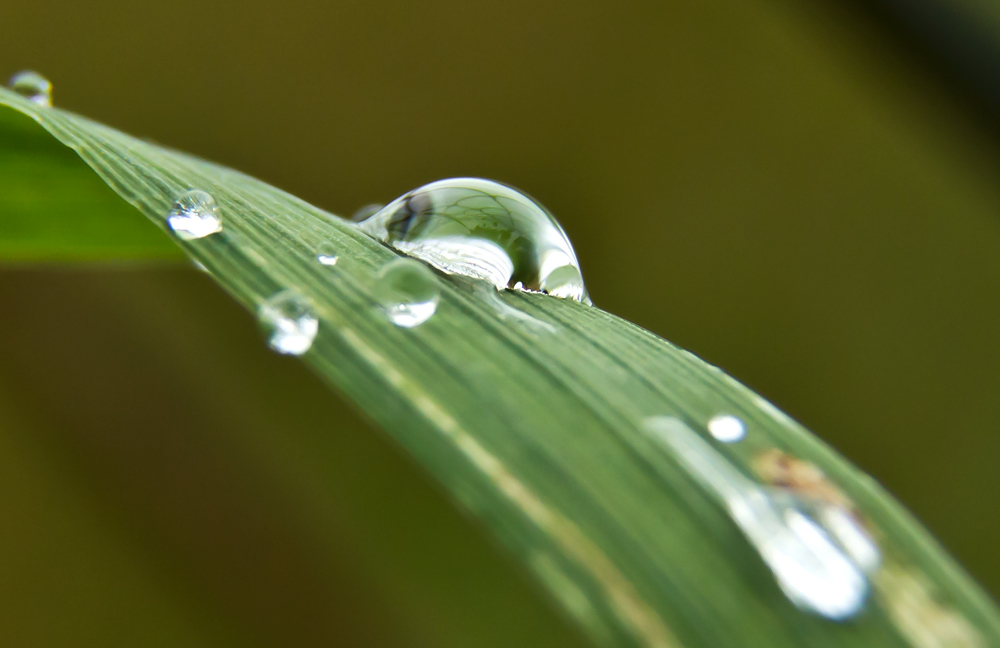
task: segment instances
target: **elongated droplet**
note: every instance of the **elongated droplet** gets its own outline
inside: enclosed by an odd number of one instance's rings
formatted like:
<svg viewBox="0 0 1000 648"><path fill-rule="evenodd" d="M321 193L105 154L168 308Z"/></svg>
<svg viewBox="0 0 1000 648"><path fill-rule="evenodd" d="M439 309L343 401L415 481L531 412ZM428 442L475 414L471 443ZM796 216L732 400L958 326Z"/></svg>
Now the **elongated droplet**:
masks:
<svg viewBox="0 0 1000 648"><path fill-rule="evenodd" d="M376 288L381 305L386 314L393 323L399 326L409 328L418 326L432 317L436 310L440 297L438 280L426 266L416 260L400 258L392 261L381 269L378 276L379 282Z"/></svg>
<svg viewBox="0 0 1000 648"><path fill-rule="evenodd" d="M674 417L661 416L645 419L644 428L653 437L664 443L685 469L708 491L724 503L730 515L770 569L783 592L796 606L834 620L845 620L857 614L863 607L869 590L866 574L833 539L825 528L784 493L772 493L747 478L724 457L682 421Z"/></svg>
<svg viewBox="0 0 1000 648"><path fill-rule="evenodd" d="M202 190L191 190L178 197L167 217L167 224L178 237L184 240L193 240L202 238L222 230L222 214L212 195Z"/></svg>
<svg viewBox="0 0 1000 648"><path fill-rule="evenodd" d="M575 253L564 231L548 211L530 197L506 185L478 178L455 178L431 183L403 195L360 224L364 232L402 252L425 261L445 273L463 275L488 281L498 289L510 288L544 292L551 295L590 303Z"/></svg>
<svg viewBox="0 0 1000 648"><path fill-rule="evenodd" d="M384 208L384 205L377 203L373 203L362 206L352 214L351 219L354 223L359 223L369 218Z"/></svg>
<svg viewBox="0 0 1000 648"><path fill-rule="evenodd" d="M336 248L330 242L321 242L316 249L316 257L318 262L323 265L330 266L335 266L339 258Z"/></svg>
<svg viewBox="0 0 1000 648"><path fill-rule="evenodd" d="M279 293L259 305L258 318L269 337L268 344L274 350L283 354L300 355L308 351L318 332L318 320L315 309L307 298L291 290L287 290Z"/></svg>
<svg viewBox="0 0 1000 648"><path fill-rule="evenodd" d="M52 105L52 84L48 79L33 71L26 70L14 74L10 79L8 85L11 90L37 104L42 106L49 107Z"/></svg>
<svg viewBox="0 0 1000 648"><path fill-rule="evenodd" d="M707 424L707 428L714 438L719 441L725 443L734 443L743 439L745 435L746 431L745 425L741 419L731 415L718 415L709 420Z"/></svg>

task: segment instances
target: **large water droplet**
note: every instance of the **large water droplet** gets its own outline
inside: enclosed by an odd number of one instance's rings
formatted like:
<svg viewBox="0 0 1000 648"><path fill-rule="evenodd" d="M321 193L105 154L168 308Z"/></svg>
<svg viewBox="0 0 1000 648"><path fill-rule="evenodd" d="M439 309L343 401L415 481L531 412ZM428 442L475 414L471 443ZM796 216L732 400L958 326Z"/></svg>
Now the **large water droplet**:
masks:
<svg viewBox="0 0 1000 648"><path fill-rule="evenodd" d="M222 230L222 216L219 208L211 194L200 190L191 190L178 197L167 217L167 224L178 237L184 240L192 240L202 238Z"/></svg>
<svg viewBox="0 0 1000 648"><path fill-rule="evenodd" d="M52 84L48 79L33 71L26 70L14 74L10 79L8 85L11 90L37 104L42 106L49 107L52 105Z"/></svg>
<svg viewBox="0 0 1000 648"><path fill-rule="evenodd" d="M369 218L384 208L384 205L377 203L373 203L362 206L352 214L351 219L354 223L359 223Z"/></svg>
<svg viewBox="0 0 1000 648"><path fill-rule="evenodd" d="M425 322L435 313L440 298L439 283L432 271L418 261L402 258L391 261L380 270L376 290L382 307L391 321L398 326L409 328L415 327Z"/></svg>
<svg viewBox="0 0 1000 648"><path fill-rule="evenodd" d="M361 229L371 236L406 254L419 258L446 273L464 275L488 281L498 288L520 288L590 303L574 251L565 233L550 213L530 197L506 185L478 178L455 178L431 183L403 195L360 224Z"/></svg>
<svg viewBox="0 0 1000 648"><path fill-rule="evenodd" d="M281 354L300 355L308 351L318 331L318 320L315 309L307 298L291 290L284 290L260 304L258 311L259 320L269 336L268 345Z"/></svg>
<svg viewBox="0 0 1000 648"><path fill-rule="evenodd" d="M823 525L824 519L815 520L796 499L783 492L765 489L749 479L681 420L674 417L660 416L646 419L643 426L649 434L665 444L682 465L704 488L722 501L733 519L770 569L783 592L796 606L835 620L849 619L861 610L870 590L865 572L870 563L863 566L854 561L855 553L844 550Z"/></svg>

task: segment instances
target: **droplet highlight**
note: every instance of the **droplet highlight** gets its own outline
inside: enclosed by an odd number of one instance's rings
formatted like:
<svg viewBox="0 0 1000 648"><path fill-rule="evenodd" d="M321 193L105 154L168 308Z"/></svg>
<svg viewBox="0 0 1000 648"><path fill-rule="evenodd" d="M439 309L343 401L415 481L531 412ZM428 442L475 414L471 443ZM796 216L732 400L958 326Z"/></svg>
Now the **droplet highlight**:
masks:
<svg viewBox="0 0 1000 648"><path fill-rule="evenodd" d="M727 414L722 415L718 415L709 420L706 426L712 436L717 440L724 443L734 443L743 439L746 434L746 427L743 421L737 417Z"/></svg>
<svg viewBox="0 0 1000 648"><path fill-rule="evenodd" d="M33 71L27 70L14 74L8 82L8 86L11 90L25 98L41 106L52 107L52 84L47 78Z"/></svg>
<svg viewBox="0 0 1000 648"><path fill-rule="evenodd" d="M261 303L258 309L258 318L268 337L268 343L271 348L279 353L290 355L302 355L310 348L318 332L318 318L312 303L305 297L291 290L285 290Z"/></svg>
<svg viewBox="0 0 1000 648"><path fill-rule="evenodd" d="M386 264L379 272L376 292L383 310L391 322L401 327L412 328L421 325L434 315L440 298L440 290L438 280L434 273L423 264L412 259L399 258Z"/></svg>
<svg viewBox="0 0 1000 648"><path fill-rule="evenodd" d="M177 198L166 218L167 223L171 230L182 240L195 240L222 231L222 218L221 211L210 193L200 190L190 190Z"/></svg>
<svg viewBox="0 0 1000 648"><path fill-rule="evenodd" d="M643 427L648 434L662 443L699 484L724 504L730 516L772 572L779 587L791 602L801 609L838 621L851 618L863 609L870 590L866 571L835 540L819 519L808 513L798 500L781 491L763 488L745 476L697 433L676 417L658 416L645 419Z"/></svg>
<svg viewBox="0 0 1000 648"><path fill-rule="evenodd" d="M362 231L403 253L420 259L445 273L463 275L490 282L499 290L507 288L547 293L554 296L590 303L575 253L565 232L551 214L532 198L507 185L479 178L454 178L431 183L409 192L392 202L360 224Z"/></svg>
<svg viewBox="0 0 1000 648"><path fill-rule="evenodd" d="M323 242L318 245L316 249L316 258L319 263L326 266L332 266L336 265L339 259L336 248L330 242Z"/></svg>

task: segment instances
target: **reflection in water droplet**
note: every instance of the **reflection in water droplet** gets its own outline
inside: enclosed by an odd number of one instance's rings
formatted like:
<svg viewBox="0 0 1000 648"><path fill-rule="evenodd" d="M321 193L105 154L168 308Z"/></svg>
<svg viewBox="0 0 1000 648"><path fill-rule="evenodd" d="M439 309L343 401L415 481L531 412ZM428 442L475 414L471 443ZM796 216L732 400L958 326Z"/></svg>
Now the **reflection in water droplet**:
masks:
<svg viewBox="0 0 1000 648"><path fill-rule="evenodd" d="M258 312L259 321L269 335L268 345L281 354L300 355L308 351L318 331L318 319L314 308L308 299L291 290L284 290L259 305Z"/></svg>
<svg viewBox="0 0 1000 648"><path fill-rule="evenodd" d="M732 415L717 415L708 421L707 428L714 438L719 441L725 443L732 443L740 441L744 438L746 431L746 427L742 420Z"/></svg>
<svg viewBox="0 0 1000 648"><path fill-rule="evenodd" d="M878 569L881 564L881 553L875 541L854 516L841 507L827 505L822 507L819 513L819 518L823 526L858 566L866 573L871 573Z"/></svg>
<svg viewBox="0 0 1000 648"><path fill-rule="evenodd" d="M369 218L382 209L383 209L384 205L376 203L368 204L361 207L352 214L351 219L354 223L359 223Z"/></svg>
<svg viewBox="0 0 1000 648"><path fill-rule="evenodd" d="M41 106L50 107L52 104L52 86L50 81L38 73L31 71L22 71L13 75L10 79L8 85L11 90L31 101Z"/></svg>
<svg viewBox="0 0 1000 648"><path fill-rule="evenodd" d="M184 240L193 240L202 238L222 230L222 219L221 212L213 197L209 193L199 190L191 190L177 198L166 218L168 225L178 237Z"/></svg>
<svg viewBox="0 0 1000 648"><path fill-rule="evenodd" d="M399 258L387 263L379 272L376 290L381 306L391 321L398 326L409 328L418 326L426 321L435 313L440 297L440 291L438 281L431 270L421 263L412 259Z"/></svg>
<svg viewBox="0 0 1000 648"><path fill-rule="evenodd" d="M488 281L498 289L511 288L545 292L551 295L590 303L574 251L565 233L549 212L527 195L500 183L476 178L457 178L431 183L405 194L360 224L364 232L406 254L422 259L445 273L463 275Z"/></svg>
<svg viewBox="0 0 1000 648"><path fill-rule="evenodd" d="M856 564L819 523L803 512L787 494L768 492L746 477L692 429L675 417L660 416L646 419L643 426L649 434L665 444L684 467L704 488L724 502L732 518L767 564L785 595L797 606L834 620L849 619L861 610L868 594L868 581L860 565Z"/></svg>
<svg viewBox="0 0 1000 648"><path fill-rule="evenodd" d="M336 250L332 244L328 242L324 242L319 244L316 249L316 257L319 263L323 265L330 266L336 265L339 257Z"/></svg>

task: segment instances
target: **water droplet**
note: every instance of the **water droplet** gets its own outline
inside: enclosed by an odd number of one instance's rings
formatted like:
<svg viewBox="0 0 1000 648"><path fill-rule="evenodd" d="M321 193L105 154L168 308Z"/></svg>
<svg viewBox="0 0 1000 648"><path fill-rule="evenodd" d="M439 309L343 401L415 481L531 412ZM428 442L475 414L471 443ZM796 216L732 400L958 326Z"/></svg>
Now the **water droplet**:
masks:
<svg viewBox="0 0 1000 648"><path fill-rule="evenodd" d="M418 258L446 273L463 275L490 282L498 289L511 288L545 292L551 295L590 303L574 251L564 231L548 211L530 197L506 185L478 178L455 178L431 183L403 195L360 224L364 232L404 253Z"/></svg>
<svg viewBox="0 0 1000 648"><path fill-rule="evenodd" d="M668 448L686 470L710 493L721 500L731 517L770 569L782 591L796 606L834 620L848 619L861 611L869 591L868 580L862 568L852 560L851 554L840 547L823 526L807 513L796 499L783 492L765 489L749 479L679 418L659 416L644 420L644 429Z"/></svg>
<svg viewBox="0 0 1000 648"><path fill-rule="evenodd" d="M707 426L708 430L716 440L725 443L732 443L737 442L743 439L746 433L746 427L742 420L732 415L717 415L708 421Z"/></svg>
<svg viewBox="0 0 1000 648"><path fill-rule="evenodd" d="M362 206L352 214L351 219L354 223L359 223L369 218L384 208L384 205L377 203L373 203Z"/></svg>
<svg viewBox="0 0 1000 648"><path fill-rule="evenodd" d="M300 355L308 351L318 331L318 319L314 308L307 298L291 290L284 290L260 304L258 311L259 321L269 335L268 345L274 350L283 354Z"/></svg>
<svg viewBox="0 0 1000 648"><path fill-rule="evenodd" d="M222 219L221 212L212 195L204 191L198 190L191 190L178 197L167 217L167 224L178 237L184 240L193 240L202 238L222 230Z"/></svg>
<svg viewBox="0 0 1000 648"><path fill-rule="evenodd" d="M48 79L33 71L25 71L17 72L10 78L8 85L12 91L41 106L50 107L52 104L52 84Z"/></svg>
<svg viewBox="0 0 1000 648"><path fill-rule="evenodd" d="M381 269L378 276L379 282L376 289L382 307L391 321L398 326L409 328L418 326L426 321L435 313L440 297L438 281L433 272L420 262L410 259L399 258L390 262Z"/></svg>
<svg viewBox="0 0 1000 648"><path fill-rule="evenodd" d="M321 242L316 249L316 258L320 264L328 266L335 266L339 258L335 247L330 242Z"/></svg>

